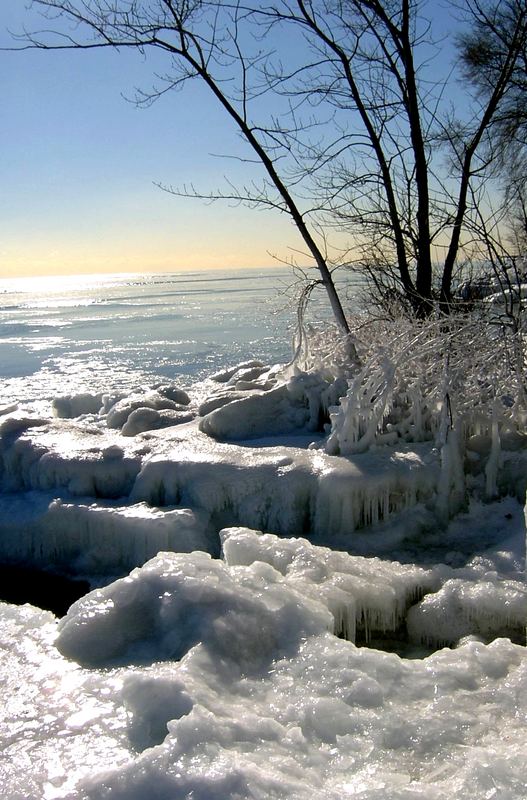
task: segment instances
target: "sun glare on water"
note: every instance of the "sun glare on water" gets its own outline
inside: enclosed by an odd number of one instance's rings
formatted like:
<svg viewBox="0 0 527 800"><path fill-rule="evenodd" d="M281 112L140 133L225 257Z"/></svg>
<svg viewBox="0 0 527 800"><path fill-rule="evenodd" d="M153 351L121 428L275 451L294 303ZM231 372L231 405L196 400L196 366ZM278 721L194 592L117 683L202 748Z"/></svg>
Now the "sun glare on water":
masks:
<svg viewBox="0 0 527 800"><path fill-rule="evenodd" d="M137 278L137 274L133 273L105 274L94 273L90 274L60 275L38 276L0 279L0 293L60 294L89 289L114 281L122 281L129 277Z"/></svg>

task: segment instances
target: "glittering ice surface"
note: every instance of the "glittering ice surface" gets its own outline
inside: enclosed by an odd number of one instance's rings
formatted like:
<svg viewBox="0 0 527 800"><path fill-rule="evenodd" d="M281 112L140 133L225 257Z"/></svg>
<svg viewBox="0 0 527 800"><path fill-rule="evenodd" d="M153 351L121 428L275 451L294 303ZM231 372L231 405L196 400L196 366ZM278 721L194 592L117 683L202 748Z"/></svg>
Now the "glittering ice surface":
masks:
<svg viewBox="0 0 527 800"><path fill-rule="evenodd" d="M59 394L75 394L82 390L94 393L107 391L109 383L130 394L135 387L161 379L196 380L226 365L258 355L269 361L282 361L289 357L291 336L287 329L290 314L274 313L285 303L275 301L280 285L291 282L288 273L279 269L133 275L83 275L42 279L0 280L0 407L22 398L37 405Z"/></svg>
<svg viewBox="0 0 527 800"><path fill-rule="evenodd" d="M147 797L169 800L192 797L213 800L229 798L384 798L523 798L525 785L522 753L525 746L527 663L525 648L500 638L488 645L471 640L454 650L441 650L423 659L408 660L338 639L330 632L332 616L324 601L306 595L299 584L263 562L232 567L201 554L180 555L165 553L121 580L78 601L58 626L57 649L51 645L57 628L51 617L30 608L1 607L5 671L1 690L4 704L2 783L4 797L138 800Z"/></svg>

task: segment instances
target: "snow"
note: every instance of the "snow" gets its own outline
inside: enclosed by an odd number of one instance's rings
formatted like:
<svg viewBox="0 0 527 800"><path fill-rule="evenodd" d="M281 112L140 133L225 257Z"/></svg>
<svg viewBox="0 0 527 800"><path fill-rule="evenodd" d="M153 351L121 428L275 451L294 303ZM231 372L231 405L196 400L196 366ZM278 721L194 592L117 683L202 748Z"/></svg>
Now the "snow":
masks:
<svg viewBox="0 0 527 800"><path fill-rule="evenodd" d="M287 434L297 429L304 428L308 420L308 412L303 403L296 403L291 399L286 386L282 386L265 393L252 395L232 402L208 413L200 422L200 430L212 437L222 440L230 440L255 438L267 434Z"/></svg>
<svg viewBox="0 0 527 800"><path fill-rule="evenodd" d="M213 409L211 401L201 410L206 412L199 425L200 430L212 437L221 440L246 440L274 434L288 434L300 429L315 431L319 429L321 418L345 391L343 382L339 380L329 382L316 374L293 374L286 383L276 386L276 378L269 372L264 383L260 383L247 377L243 379L238 378L238 371L229 379L228 383L234 382L235 389L247 391L262 389L243 397L232 397L228 404L221 402L221 406ZM246 372L242 371L240 375L249 376L254 375L254 368ZM262 375L260 367L257 372Z"/></svg>
<svg viewBox="0 0 527 800"><path fill-rule="evenodd" d="M254 379L262 375L266 368L264 363L258 360L249 360L228 368L219 371L211 375L210 379L218 383L227 383L234 384L241 379Z"/></svg>
<svg viewBox="0 0 527 800"><path fill-rule="evenodd" d="M520 433L498 432L492 424L462 440L460 429L421 443L391 437L377 430L390 401L389 370L383 385L362 375L375 408L353 430L349 394L344 398L345 416L334 410L347 382L246 361L188 389L167 384L99 395L88 390L56 397L49 409L31 413L16 404L3 409L0 424L0 563L38 567L89 580L92 590L74 603L62 620L33 607L0 604L1 795L8 800L310 800L415 800L522 800L525 796L527 657L526 648L525 520L516 496L525 496L525 443ZM320 428L332 415L340 444L328 452Z"/></svg>
<svg viewBox="0 0 527 800"><path fill-rule="evenodd" d="M80 394L59 396L54 398L52 404L52 410L55 416L62 418L74 418L84 414L97 413L103 404L103 395L86 392Z"/></svg>

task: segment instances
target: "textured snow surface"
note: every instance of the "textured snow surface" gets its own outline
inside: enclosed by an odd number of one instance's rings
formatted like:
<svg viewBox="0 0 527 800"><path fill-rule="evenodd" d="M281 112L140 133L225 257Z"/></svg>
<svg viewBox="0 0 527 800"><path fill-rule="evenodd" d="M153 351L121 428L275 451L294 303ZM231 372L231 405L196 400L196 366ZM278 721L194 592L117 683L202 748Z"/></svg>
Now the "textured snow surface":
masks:
<svg viewBox="0 0 527 800"><path fill-rule="evenodd" d="M125 577L80 599L58 625L57 650L50 645L56 628L51 615L27 608L0 607L6 671L0 692L7 709L3 730L2 796L27 800L46 798L144 800L255 798L339 800L346 797L385 798L503 798L519 800L525 796L524 754L526 730L527 653L524 648L500 638L488 645L475 641L416 661L354 645L331 634L334 621L327 592L317 598L305 588L329 571L330 556L311 547L311 563L301 568L311 546L300 541L281 551L277 541L277 569L261 560L235 566L202 553L163 553ZM224 538L227 554L246 560L258 553L249 531L226 531ZM411 584L412 570L399 571L398 580ZM271 537L265 537L259 555L270 554Z"/></svg>

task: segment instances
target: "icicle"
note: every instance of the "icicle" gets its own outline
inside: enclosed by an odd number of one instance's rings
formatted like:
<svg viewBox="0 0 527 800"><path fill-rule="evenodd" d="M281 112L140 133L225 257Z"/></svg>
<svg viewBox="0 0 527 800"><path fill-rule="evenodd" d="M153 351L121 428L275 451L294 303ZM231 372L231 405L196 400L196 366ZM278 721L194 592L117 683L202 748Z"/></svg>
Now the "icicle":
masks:
<svg viewBox="0 0 527 800"><path fill-rule="evenodd" d="M498 492L497 485L497 476L500 458L501 446L498 419L498 401L495 399L492 412L491 435L491 448L488 460L485 468L486 484L486 495L487 499L491 499L497 496Z"/></svg>
<svg viewBox="0 0 527 800"><path fill-rule="evenodd" d="M446 441L441 448L440 458L441 462L441 471L438 486L437 511L441 520L446 521L452 514L461 510L465 502L465 480L462 460L460 452L459 431L459 420L455 427L447 431Z"/></svg>

